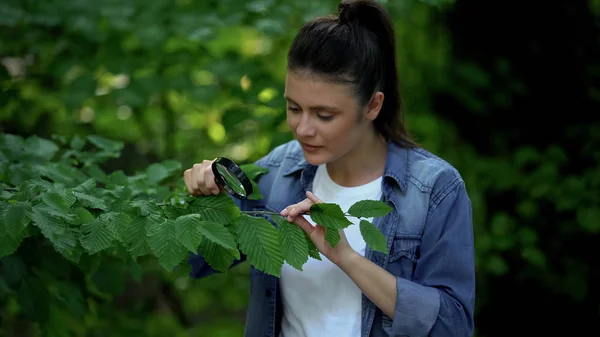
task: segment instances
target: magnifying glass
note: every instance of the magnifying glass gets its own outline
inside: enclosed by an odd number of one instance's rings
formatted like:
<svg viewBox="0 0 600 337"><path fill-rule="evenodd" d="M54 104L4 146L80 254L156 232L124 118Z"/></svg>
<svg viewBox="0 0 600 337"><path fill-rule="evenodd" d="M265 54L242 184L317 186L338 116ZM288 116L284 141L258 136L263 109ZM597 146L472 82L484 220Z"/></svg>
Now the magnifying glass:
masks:
<svg viewBox="0 0 600 337"><path fill-rule="evenodd" d="M247 199L253 192L252 184L250 180L238 165L229 159L224 157L218 157L212 164L212 169L216 182L220 187L224 188L227 193L241 200Z"/></svg>

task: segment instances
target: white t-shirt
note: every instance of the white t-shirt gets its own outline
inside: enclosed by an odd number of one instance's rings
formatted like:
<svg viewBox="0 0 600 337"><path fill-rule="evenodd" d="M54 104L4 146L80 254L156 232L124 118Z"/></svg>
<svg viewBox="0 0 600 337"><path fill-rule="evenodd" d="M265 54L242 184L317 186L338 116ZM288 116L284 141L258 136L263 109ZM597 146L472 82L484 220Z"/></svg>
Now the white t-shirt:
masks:
<svg viewBox="0 0 600 337"><path fill-rule="evenodd" d="M285 263L282 268L280 281L283 306L282 331L281 337L328 337L332 336L357 337L361 335L361 314L362 292L346 274L338 267L321 254L322 261L310 258L303 267L303 271L299 271ZM344 212L348 212L349 207L357 201L366 199L380 200L381 194L381 177L369 183L355 187L343 187L331 180L325 165L320 165L316 172L313 184L313 193L324 202L338 204ZM364 256L366 245L360 232L358 219L354 217L347 218L354 223L344 230L345 234L350 245L359 253ZM307 214L305 217L311 224L316 225Z"/></svg>

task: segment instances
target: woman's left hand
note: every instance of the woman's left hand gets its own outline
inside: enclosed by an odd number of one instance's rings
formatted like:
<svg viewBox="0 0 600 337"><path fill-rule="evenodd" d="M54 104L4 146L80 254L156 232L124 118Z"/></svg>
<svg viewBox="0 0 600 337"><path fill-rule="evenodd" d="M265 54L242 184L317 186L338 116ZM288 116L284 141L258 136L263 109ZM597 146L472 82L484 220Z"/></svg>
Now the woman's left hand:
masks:
<svg viewBox="0 0 600 337"><path fill-rule="evenodd" d="M325 240L326 228L318 224L314 226L303 217L302 218L301 213L310 213L310 207L315 204L323 202L311 192L306 192L307 198L299 203L291 205L285 208L280 214L288 219L288 221L297 225L306 233L315 245L317 249L333 263L339 265L356 253L349 244L343 231L339 229L340 239L337 245L333 247Z"/></svg>

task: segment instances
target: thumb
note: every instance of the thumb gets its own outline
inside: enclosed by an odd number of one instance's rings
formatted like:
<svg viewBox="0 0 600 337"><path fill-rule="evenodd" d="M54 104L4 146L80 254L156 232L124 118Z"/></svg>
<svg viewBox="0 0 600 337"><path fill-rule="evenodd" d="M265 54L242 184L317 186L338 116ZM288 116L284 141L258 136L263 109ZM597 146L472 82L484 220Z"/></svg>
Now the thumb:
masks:
<svg viewBox="0 0 600 337"><path fill-rule="evenodd" d="M323 201L321 200L311 192L309 191L307 191L306 194L307 198L312 201L312 202L316 204L317 203L323 203Z"/></svg>

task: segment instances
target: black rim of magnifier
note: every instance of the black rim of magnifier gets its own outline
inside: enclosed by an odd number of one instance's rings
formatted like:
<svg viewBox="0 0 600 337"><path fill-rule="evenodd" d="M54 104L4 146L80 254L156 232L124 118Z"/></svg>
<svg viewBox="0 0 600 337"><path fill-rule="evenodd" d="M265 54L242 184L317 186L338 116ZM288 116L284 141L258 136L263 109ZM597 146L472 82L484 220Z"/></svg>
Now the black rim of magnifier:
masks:
<svg viewBox="0 0 600 337"><path fill-rule="evenodd" d="M219 157L213 162L212 167L213 173L219 184L225 186L228 192L229 193L239 199L245 199L253 193L253 188L250 180L242 170L239 166L229 159L224 157ZM228 185L226 181L217 168L217 164L221 165L230 172L241 182L243 187L246 192L245 196L238 193Z"/></svg>

